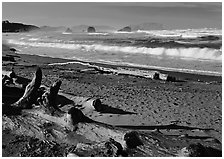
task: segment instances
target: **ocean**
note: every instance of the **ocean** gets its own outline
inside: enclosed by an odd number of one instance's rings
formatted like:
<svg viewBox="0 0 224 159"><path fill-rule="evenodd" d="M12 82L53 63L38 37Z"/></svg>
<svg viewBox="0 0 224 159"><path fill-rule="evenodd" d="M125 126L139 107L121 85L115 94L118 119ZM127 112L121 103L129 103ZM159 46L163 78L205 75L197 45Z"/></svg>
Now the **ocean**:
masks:
<svg viewBox="0 0 224 159"><path fill-rule="evenodd" d="M42 31L36 31L24 33L3 33L3 40L8 43L15 46L17 53L30 54L43 56L56 57L74 60L79 60L87 62L95 62L107 64L118 65L132 66L146 68L166 70L170 71L187 72L201 74L205 74L218 76L222 76L222 30L206 28L204 29L167 30L160 30L148 31L140 30L133 32L120 32L84 33L69 33L58 31L50 31L46 32Z"/></svg>

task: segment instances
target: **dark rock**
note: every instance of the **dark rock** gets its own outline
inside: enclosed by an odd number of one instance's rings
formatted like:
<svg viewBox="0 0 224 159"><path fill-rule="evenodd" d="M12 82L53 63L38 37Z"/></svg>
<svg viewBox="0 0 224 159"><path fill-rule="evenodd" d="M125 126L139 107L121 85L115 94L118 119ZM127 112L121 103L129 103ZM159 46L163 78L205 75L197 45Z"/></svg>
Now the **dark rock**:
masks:
<svg viewBox="0 0 224 159"><path fill-rule="evenodd" d="M122 145L118 142L111 138L110 138L108 142L105 143L105 146L107 150L106 151L106 155L110 157L117 157L121 155L122 157L123 151Z"/></svg>
<svg viewBox="0 0 224 159"><path fill-rule="evenodd" d="M64 32L68 33L72 33L72 30L70 28L66 28L68 29Z"/></svg>
<svg viewBox="0 0 224 159"><path fill-rule="evenodd" d="M39 29L39 27L32 25L27 25L20 23L10 23L10 22L6 20L7 21L3 21L2 24L2 32L24 32L28 31L35 30Z"/></svg>
<svg viewBox="0 0 224 159"><path fill-rule="evenodd" d="M140 138L138 132L134 131L130 132L129 132L124 135L124 139L126 142L127 148L136 148L138 146L143 145L143 143Z"/></svg>
<svg viewBox="0 0 224 159"><path fill-rule="evenodd" d="M96 32L95 28L90 26L91 27L88 27L87 31L88 33L92 33Z"/></svg>
<svg viewBox="0 0 224 159"><path fill-rule="evenodd" d="M157 80L160 79L159 76L160 74L156 72L153 77L153 79Z"/></svg>
<svg viewBox="0 0 224 159"><path fill-rule="evenodd" d="M130 25L123 28L117 31L123 31L128 32L142 30L163 30L164 28L162 24L158 23L152 23L148 22L150 23L145 23Z"/></svg>
<svg viewBox="0 0 224 159"><path fill-rule="evenodd" d="M131 27L127 26L119 30L118 31L131 32L132 31Z"/></svg>
<svg viewBox="0 0 224 159"><path fill-rule="evenodd" d="M101 25L94 25L95 30L97 30L99 32L106 32L115 31L116 29L115 28L111 26ZM81 24L83 25L78 25L71 27L72 31L75 32L86 32L89 26L87 25Z"/></svg>
<svg viewBox="0 0 224 159"><path fill-rule="evenodd" d="M18 51L14 48L10 48L10 51L14 51L12 52Z"/></svg>

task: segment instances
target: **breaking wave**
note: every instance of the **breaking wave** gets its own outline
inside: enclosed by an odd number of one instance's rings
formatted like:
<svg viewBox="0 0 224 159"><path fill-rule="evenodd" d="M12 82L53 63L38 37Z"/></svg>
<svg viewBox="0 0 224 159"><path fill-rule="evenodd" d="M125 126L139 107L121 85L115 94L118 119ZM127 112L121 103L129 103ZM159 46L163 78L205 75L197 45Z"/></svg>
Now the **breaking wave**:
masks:
<svg viewBox="0 0 224 159"><path fill-rule="evenodd" d="M73 33L66 32L62 32L62 34L71 34Z"/></svg>
<svg viewBox="0 0 224 159"><path fill-rule="evenodd" d="M86 33L89 35L108 35L110 33L104 33L97 32L93 33Z"/></svg>
<svg viewBox="0 0 224 159"><path fill-rule="evenodd" d="M117 53L138 54L143 54L159 56L171 57L187 59L198 60L209 60L222 61L222 56L221 49L201 48L196 47L190 48L166 48L162 47L154 48L141 47L129 46L114 46L98 44L93 44L89 45L83 44L53 43L48 43L32 41L32 42L19 41L13 40L12 39L7 42L19 45L38 47L49 47L67 49L75 50L90 51L102 51L106 53L112 53L110 52Z"/></svg>
<svg viewBox="0 0 224 159"><path fill-rule="evenodd" d="M190 38L195 38L208 35L212 35L221 36L222 34L222 30L209 28L204 28L200 29L191 29L175 30L154 30L150 31L146 30L138 30L137 33L144 33L149 34L160 37L173 37Z"/></svg>
<svg viewBox="0 0 224 159"><path fill-rule="evenodd" d="M38 41L40 39L38 38L31 38L27 40L31 41Z"/></svg>
<svg viewBox="0 0 224 159"><path fill-rule="evenodd" d="M115 31L112 33L117 34L133 34L137 32L133 32L121 31Z"/></svg>

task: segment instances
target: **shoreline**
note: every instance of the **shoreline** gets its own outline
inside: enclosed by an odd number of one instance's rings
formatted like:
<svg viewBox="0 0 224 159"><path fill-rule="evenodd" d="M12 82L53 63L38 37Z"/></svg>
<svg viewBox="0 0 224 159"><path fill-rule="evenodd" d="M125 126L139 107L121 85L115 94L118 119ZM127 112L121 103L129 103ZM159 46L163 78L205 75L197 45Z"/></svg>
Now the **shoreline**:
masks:
<svg viewBox="0 0 224 159"><path fill-rule="evenodd" d="M216 82L221 83L222 81L222 75L216 75L202 74L190 72L185 72L169 70L158 69L154 68L150 68L126 65L114 64L112 64L96 62L76 60L71 60L64 58L56 58L48 56L35 55L31 55L19 53L14 52L15 55L21 56L25 58L25 59L28 58L28 60L33 59L38 59L38 61L36 63L38 65L54 65L52 64L59 65L72 65L72 63L76 63L85 64L95 65L100 67L111 68L115 68L134 69L150 71L155 71L159 72L163 74L167 74L171 76L176 78L177 80L184 81L211 82ZM7 43L4 42L2 45L4 51L4 47L8 48L12 48L16 49L16 45L11 45ZM35 64L35 60L34 63Z"/></svg>
<svg viewBox="0 0 224 159"><path fill-rule="evenodd" d="M175 77L179 80L194 81L211 82L215 81L218 82L222 82L222 75L211 75L201 74L186 72L177 71L167 70L157 69L142 67L126 65L113 64L109 64L94 62L89 62L78 60L74 60L70 61L62 63L52 63L48 65L72 65L74 62L74 64L79 63L79 64L88 65L96 66L94 65L107 68L125 68L142 70L151 71L156 71L161 73L171 75L169 76Z"/></svg>

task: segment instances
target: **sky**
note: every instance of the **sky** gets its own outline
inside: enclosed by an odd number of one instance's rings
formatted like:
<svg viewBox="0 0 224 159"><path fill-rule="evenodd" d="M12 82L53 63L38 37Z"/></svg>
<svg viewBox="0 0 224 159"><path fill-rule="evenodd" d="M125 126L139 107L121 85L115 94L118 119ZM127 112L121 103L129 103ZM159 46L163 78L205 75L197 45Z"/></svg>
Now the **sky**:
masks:
<svg viewBox="0 0 224 159"><path fill-rule="evenodd" d="M19 22L41 26L47 25L52 26L65 26L69 27L82 24L93 25L106 25L121 28L128 25L149 22L164 24L165 28L172 29L201 28L215 28L222 29L222 6L221 2L217 2L213 3L209 2L190 2L186 3L182 2L136 2L134 3L126 2L86 2L19 2L2 2L2 20L8 20L11 22Z"/></svg>

